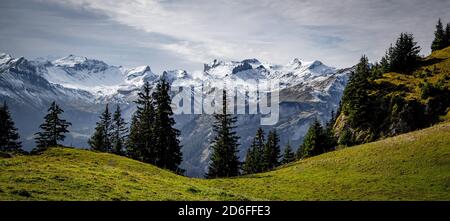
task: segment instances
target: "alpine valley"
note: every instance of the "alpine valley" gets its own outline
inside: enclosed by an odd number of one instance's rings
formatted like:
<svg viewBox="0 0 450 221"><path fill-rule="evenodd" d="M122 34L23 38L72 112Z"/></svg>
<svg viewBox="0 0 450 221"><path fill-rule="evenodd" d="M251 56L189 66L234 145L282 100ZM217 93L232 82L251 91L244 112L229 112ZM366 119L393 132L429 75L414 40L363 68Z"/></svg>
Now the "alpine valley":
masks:
<svg viewBox="0 0 450 221"><path fill-rule="evenodd" d="M63 117L72 123L70 133L64 141L64 145L88 148L87 141L93 132L97 120L106 103L114 106L118 103L122 108L125 120L129 122L136 108L134 101L141 86L147 81L153 86L159 78L164 77L168 80L173 88L201 83L212 85L229 82L238 87L252 87L256 85L248 85L248 79L278 80L280 84L280 116L277 124L263 129L275 128L279 134L282 149L288 141L296 149L299 145L315 117L324 122L331 118L331 112L337 109L352 68L339 69L328 66L319 61L306 62L296 59L285 65L265 63L255 59L248 59L241 61L214 61L210 64L205 64L203 71L192 73L182 70L172 70L161 73L153 73L150 66L131 68L109 65L102 61L73 55L54 60L40 59L30 60L23 57L14 58L7 54L0 54L0 100L8 103L21 136L24 148L29 150L36 146L32 135L37 131L51 101L56 101L65 111ZM212 115L200 114L175 115L176 126L181 132L180 140L182 144L183 160L181 166L188 176L203 177L206 171L210 155L209 144L212 138ZM240 137L240 146L239 155L242 160L260 123L260 115L238 115L237 132Z"/></svg>

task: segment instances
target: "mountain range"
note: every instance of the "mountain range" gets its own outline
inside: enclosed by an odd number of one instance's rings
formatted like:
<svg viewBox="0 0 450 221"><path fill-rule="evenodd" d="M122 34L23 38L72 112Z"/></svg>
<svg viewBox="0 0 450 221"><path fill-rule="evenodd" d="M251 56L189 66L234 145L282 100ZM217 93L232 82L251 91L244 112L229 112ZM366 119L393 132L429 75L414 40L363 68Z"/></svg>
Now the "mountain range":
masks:
<svg viewBox="0 0 450 221"><path fill-rule="evenodd" d="M276 129L280 136L282 150L288 141L294 148L299 146L312 120L316 118L323 122L331 118L331 112L337 108L352 68L339 69L328 66L317 60L309 62L295 59L285 65L272 64L253 59L247 59L240 61L221 61L215 60L209 64L205 64L202 71L190 73L184 70L171 70L160 73L154 73L149 65L132 68L110 65L102 61L79 56L71 55L56 60L38 59L30 60L23 57L18 58L2 53L0 57L0 101L6 101L10 107L14 119L21 135L21 140L26 150L34 148L33 134L37 132L50 103L55 100L65 111L63 117L72 123L69 134L63 144L88 149L87 141L92 133L99 115L107 103L113 106L119 104L123 111L125 119L129 122L136 108L133 102L145 81L153 85L162 77L166 78L173 87L203 84L214 86L229 82L238 88L255 88L247 79L266 80L276 80L280 82L280 114L278 123L270 126L262 126L263 130ZM181 131L180 139L182 144L183 160L181 167L187 170L185 175L199 177L204 176L210 155L209 144L212 138L212 115L202 114L183 114L174 116L177 123L176 127ZM237 115L238 121L236 130L240 138L240 149L239 156L243 159L253 137L260 124L261 115Z"/></svg>

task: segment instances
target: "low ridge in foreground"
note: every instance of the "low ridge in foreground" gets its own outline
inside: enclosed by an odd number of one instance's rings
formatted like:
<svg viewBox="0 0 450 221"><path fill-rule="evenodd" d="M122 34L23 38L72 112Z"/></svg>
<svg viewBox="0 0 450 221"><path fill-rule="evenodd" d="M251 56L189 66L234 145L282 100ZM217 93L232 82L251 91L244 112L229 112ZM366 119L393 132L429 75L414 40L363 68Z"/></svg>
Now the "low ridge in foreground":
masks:
<svg viewBox="0 0 450 221"><path fill-rule="evenodd" d="M147 164L111 154L68 148L52 148L40 155L30 156L18 156L11 158L0 158L0 200L450 200L450 123L444 123L426 129L375 142L328 153L296 162L270 172L235 178L207 180L183 177Z"/></svg>

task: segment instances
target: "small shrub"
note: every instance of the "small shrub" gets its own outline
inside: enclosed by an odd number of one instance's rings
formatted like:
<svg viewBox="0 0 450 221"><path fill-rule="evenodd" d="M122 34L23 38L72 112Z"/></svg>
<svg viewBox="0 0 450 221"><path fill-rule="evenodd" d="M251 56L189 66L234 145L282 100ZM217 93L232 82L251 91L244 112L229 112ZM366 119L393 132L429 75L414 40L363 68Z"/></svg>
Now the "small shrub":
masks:
<svg viewBox="0 0 450 221"><path fill-rule="evenodd" d="M21 189L22 190L17 190L11 191L12 194L21 196L26 197L31 197L31 195L28 191Z"/></svg>
<svg viewBox="0 0 450 221"><path fill-rule="evenodd" d="M196 194L194 193L197 193L202 192L200 190L194 187L189 187L187 190L188 192Z"/></svg>

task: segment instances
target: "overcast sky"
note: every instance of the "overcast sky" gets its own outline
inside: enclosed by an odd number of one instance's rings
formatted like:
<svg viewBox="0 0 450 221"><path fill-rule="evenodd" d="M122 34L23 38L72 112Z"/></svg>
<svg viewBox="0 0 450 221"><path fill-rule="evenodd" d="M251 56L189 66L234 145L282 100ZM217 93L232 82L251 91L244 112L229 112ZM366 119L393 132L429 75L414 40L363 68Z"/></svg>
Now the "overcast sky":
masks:
<svg viewBox="0 0 450 221"><path fill-rule="evenodd" d="M288 63L294 58L305 60L320 60L331 66L346 67L355 64L363 53L367 55L371 61L378 60L390 43L394 41L400 32L412 32L422 48L422 54L428 54L437 20L440 16L445 22L450 22L450 0L444 0L294 0L129 0L0 0L0 52L29 58L44 57L58 57L73 54L103 60L109 64L130 67L149 64L155 72L172 69L201 70L204 63L210 63L213 59L230 60L241 60L247 58L256 58L266 62L282 64Z"/></svg>

